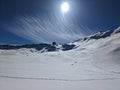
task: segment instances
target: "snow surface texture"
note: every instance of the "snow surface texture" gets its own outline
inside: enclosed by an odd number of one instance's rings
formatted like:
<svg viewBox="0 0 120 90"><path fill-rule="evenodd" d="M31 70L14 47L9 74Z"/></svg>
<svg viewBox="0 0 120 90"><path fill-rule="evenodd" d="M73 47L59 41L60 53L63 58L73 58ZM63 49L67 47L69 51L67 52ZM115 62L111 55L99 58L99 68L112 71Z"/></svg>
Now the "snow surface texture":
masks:
<svg viewBox="0 0 120 90"><path fill-rule="evenodd" d="M67 51L57 50L59 51L41 53L40 51L36 51L35 49L27 49L23 48L23 49L4 50L0 49L0 90L120 90L120 33L115 33L115 31L108 37L99 39L93 39L82 41L78 41L71 44L74 44L76 48ZM118 30L116 30L118 32L119 28Z"/></svg>

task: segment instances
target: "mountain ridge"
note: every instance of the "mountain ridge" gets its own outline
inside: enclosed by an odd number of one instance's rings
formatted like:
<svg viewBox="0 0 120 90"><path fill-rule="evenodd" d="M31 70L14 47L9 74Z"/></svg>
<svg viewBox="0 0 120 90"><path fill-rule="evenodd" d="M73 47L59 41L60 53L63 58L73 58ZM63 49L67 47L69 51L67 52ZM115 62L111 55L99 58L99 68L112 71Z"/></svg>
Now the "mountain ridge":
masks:
<svg viewBox="0 0 120 90"><path fill-rule="evenodd" d="M25 48L29 49L33 48L37 50L43 50L44 49L46 51L55 51L60 49L64 51L73 49L74 48L75 48L74 42L79 42L88 41L92 39L99 39L108 37L115 34L120 33L120 27L118 27L118 28L114 30L100 31L91 35L84 38L79 39L71 43L60 45L55 42L55 44L53 44L54 42L51 44L39 43L41 44L30 44L18 45L14 45L4 44L0 45L0 49L8 50L17 49Z"/></svg>

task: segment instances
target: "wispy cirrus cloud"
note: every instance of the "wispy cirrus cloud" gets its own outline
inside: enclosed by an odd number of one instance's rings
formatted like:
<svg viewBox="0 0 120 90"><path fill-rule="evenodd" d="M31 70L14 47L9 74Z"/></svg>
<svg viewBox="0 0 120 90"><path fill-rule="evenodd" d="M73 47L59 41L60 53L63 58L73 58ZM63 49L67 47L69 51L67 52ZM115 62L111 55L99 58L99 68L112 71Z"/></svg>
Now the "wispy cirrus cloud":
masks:
<svg viewBox="0 0 120 90"><path fill-rule="evenodd" d="M72 41L80 38L84 36L83 32L82 34L82 29L73 23L71 19L67 20L67 18L62 16L52 15L51 17L47 17L43 16L45 17L35 16L28 16L16 18L11 25L8 26L8 30L13 33L19 36L32 41L38 43L50 43L54 41L56 42L63 43Z"/></svg>

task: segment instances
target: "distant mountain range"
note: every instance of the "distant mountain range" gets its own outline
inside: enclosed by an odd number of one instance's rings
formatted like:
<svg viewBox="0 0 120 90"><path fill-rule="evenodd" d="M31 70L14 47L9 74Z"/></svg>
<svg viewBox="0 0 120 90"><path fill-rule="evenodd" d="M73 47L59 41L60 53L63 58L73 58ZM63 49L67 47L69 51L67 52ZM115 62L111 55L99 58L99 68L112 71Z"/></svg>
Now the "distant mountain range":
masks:
<svg viewBox="0 0 120 90"><path fill-rule="evenodd" d="M37 50L42 50L43 52L46 51L54 51L59 50L59 49L64 51L73 49L74 48L75 48L74 42L80 42L87 41L93 39L99 39L108 37L115 34L120 33L120 27L114 30L102 31L100 31L94 34L84 38L82 38L73 42L68 44L58 45L55 43L56 44L51 43L53 44L32 44L18 45L10 45L6 44L0 45L0 49L8 50L17 49L25 48L29 49L33 48Z"/></svg>

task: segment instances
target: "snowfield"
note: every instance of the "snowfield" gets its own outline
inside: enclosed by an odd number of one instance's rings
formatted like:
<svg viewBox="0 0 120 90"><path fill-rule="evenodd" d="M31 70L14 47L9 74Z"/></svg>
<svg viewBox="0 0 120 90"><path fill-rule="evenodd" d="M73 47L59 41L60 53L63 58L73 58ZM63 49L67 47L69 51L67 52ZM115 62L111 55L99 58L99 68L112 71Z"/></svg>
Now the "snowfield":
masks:
<svg viewBox="0 0 120 90"><path fill-rule="evenodd" d="M84 41L79 41L72 43L76 45L77 46L73 49L68 51L63 51L61 50L52 52L48 52L40 53L40 51L32 50L33 52L29 49L8 50L0 50L0 90L120 90L120 33L118 33L110 36L106 38L102 38L97 40L93 39Z"/></svg>

